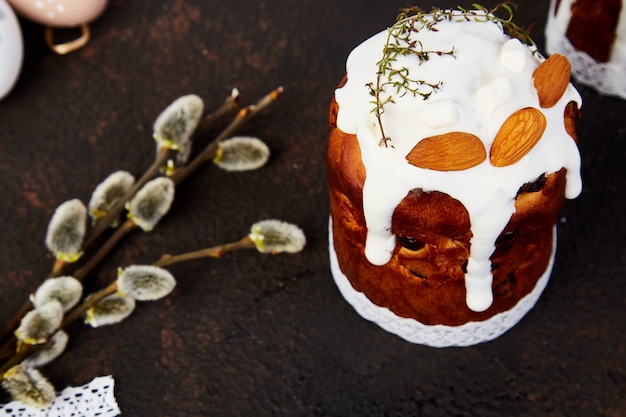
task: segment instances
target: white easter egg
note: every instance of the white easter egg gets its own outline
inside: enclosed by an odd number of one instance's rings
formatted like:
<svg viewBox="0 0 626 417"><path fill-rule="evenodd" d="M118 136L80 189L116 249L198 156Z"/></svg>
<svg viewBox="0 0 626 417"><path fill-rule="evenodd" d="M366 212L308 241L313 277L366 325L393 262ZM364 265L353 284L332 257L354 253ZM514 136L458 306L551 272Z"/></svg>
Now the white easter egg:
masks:
<svg viewBox="0 0 626 417"><path fill-rule="evenodd" d="M0 99L7 95L13 87L18 78L21 69L23 58L23 41L20 26L14 12L11 8L4 0L0 0Z"/></svg>
<svg viewBox="0 0 626 417"><path fill-rule="evenodd" d="M37 23L47 26L56 28L73 27L79 26L94 20L103 12L107 4L107 0L8 0L18 14Z"/></svg>

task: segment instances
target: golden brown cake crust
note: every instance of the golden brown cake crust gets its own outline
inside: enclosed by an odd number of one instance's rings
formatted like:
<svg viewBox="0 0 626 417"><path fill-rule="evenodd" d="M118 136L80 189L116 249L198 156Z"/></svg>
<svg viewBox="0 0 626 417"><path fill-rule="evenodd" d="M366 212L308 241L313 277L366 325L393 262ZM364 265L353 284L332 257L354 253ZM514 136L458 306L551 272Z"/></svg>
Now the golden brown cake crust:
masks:
<svg viewBox="0 0 626 417"><path fill-rule="evenodd" d="M396 244L391 260L383 266L375 266L365 259L364 248L367 233L363 211L362 191L366 173L356 136L341 131L336 125L337 103L333 100L330 112L331 130L328 145L327 162L333 237L340 268L356 290L362 292L375 304L388 308L398 316L416 319L425 324L461 325L470 321L481 321L512 308L518 301L532 290L549 263L553 248L553 229L564 200L565 180L565 168L524 187L516 199L516 211L496 242L496 249L491 258L494 278L492 288L494 296L493 304L484 312L474 312L466 306L464 270L469 254L471 236L469 214L460 202L443 193L413 189L397 207L392 218L392 231L396 236Z"/></svg>

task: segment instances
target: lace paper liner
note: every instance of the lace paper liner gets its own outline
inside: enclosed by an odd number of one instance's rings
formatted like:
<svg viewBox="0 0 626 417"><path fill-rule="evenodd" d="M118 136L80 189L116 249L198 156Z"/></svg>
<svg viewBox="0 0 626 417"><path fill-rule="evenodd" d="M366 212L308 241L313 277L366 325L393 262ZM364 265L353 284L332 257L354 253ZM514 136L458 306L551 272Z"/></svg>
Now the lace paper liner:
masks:
<svg viewBox="0 0 626 417"><path fill-rule="evenodd" d="M626 99L626 67L620 67L611 63L600 62L591 57L585 52L577 50L566 37L561 34L557 27L554 15L554 0L552 2L545 31L546 39L546 48L549 54L559 53L566 56L570 60L572 67L572 76L580 83L591 87L603 94L615 96Z"/></svg>
<svg viewBox="0 0 626 417"><path fill-rule="evenodd" d="M114 380L112 376L96 377L91 382L79 387L68 387L59 393L51 405L46 408L40 408L28 406L20 402L16 401L0 406L0 416L23 417L114 417L120 415L120 411L114 396Z"/></svg>
<svg viewBox="0 0 626 417"><path fill-rule="evenodd" d="M372 302L362 293L355 290L347 278L340 269L334 248L332 230L332 218L329 222L329 243L330 267L334 280L342 295L363 318L373 322L383 329L400 337L409 342L434 347L466 347L492 340L500 336L520 321L526 313L532 309L548 283L553 264L556 251L556 226L553 233L553 248L549 264L533 290L519 301L512 309L495 315L487 320L479 322L471 322L458 326L436 325L426 325L413 319L398 316L386 308L378 306Z"/></svg>

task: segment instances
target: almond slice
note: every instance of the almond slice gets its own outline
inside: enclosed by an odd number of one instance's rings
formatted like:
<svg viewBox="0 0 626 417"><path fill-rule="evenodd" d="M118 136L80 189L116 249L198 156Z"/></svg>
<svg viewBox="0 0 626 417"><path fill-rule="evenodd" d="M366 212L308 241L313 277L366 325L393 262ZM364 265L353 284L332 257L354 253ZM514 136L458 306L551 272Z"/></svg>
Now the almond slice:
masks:
<svg viewBox="0 0 626 417"><path fill-rule="evenodd" d="M560 54L554 54L538 66L533 75L533 82L538 95L540 106L543 108L548 108L554 106L560 99L563 95L570 81L571 65L568 59L564 56Z"/></svg>
<svg viewBox="0 0 626 417"><path fill-rule="evenodd" d="M576 143L578 142L576 131L575 120L576 119L581 117L581 112L576 102L570 101L565 108L564 115L564 121L565 129L569 135L573 138Z"/></svg>
<svg viewBox="0 0 626 417"><path fill-rule="evenodd" d="M535 108L529 107L518 110L513 113L502 125L494 140L490 152L490 160L491 164L497 167L503 167L516 163L526 155L536 144L541 138L547 126L547 120L541 111Z"/></svg>
<svg viewBox="0 0 626 417"><path fill-rule="evenodd" d="M407 154L406 158L409 163L419 168L430 169L440 171L458 171L467 169L482 163L486 158L486 151L482 142L479 138L471 134L463 132L450 132L445 134L425 138L418 142L412 150Z"/></svg>

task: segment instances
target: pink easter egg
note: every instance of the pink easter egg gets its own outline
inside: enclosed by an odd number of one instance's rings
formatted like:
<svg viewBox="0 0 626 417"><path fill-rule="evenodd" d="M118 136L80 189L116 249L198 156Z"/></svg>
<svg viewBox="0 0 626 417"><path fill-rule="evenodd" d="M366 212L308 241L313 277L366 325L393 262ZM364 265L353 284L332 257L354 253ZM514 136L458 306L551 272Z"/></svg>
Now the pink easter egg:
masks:
<svg viewBox="0 0 626 417"><path fill-rule="evenodd" d="M89 22L97 18L104 10L107 4L107 0L7 0L18 14L37 23L50 27L60 28L69 27L75 27Z"/></svg>

